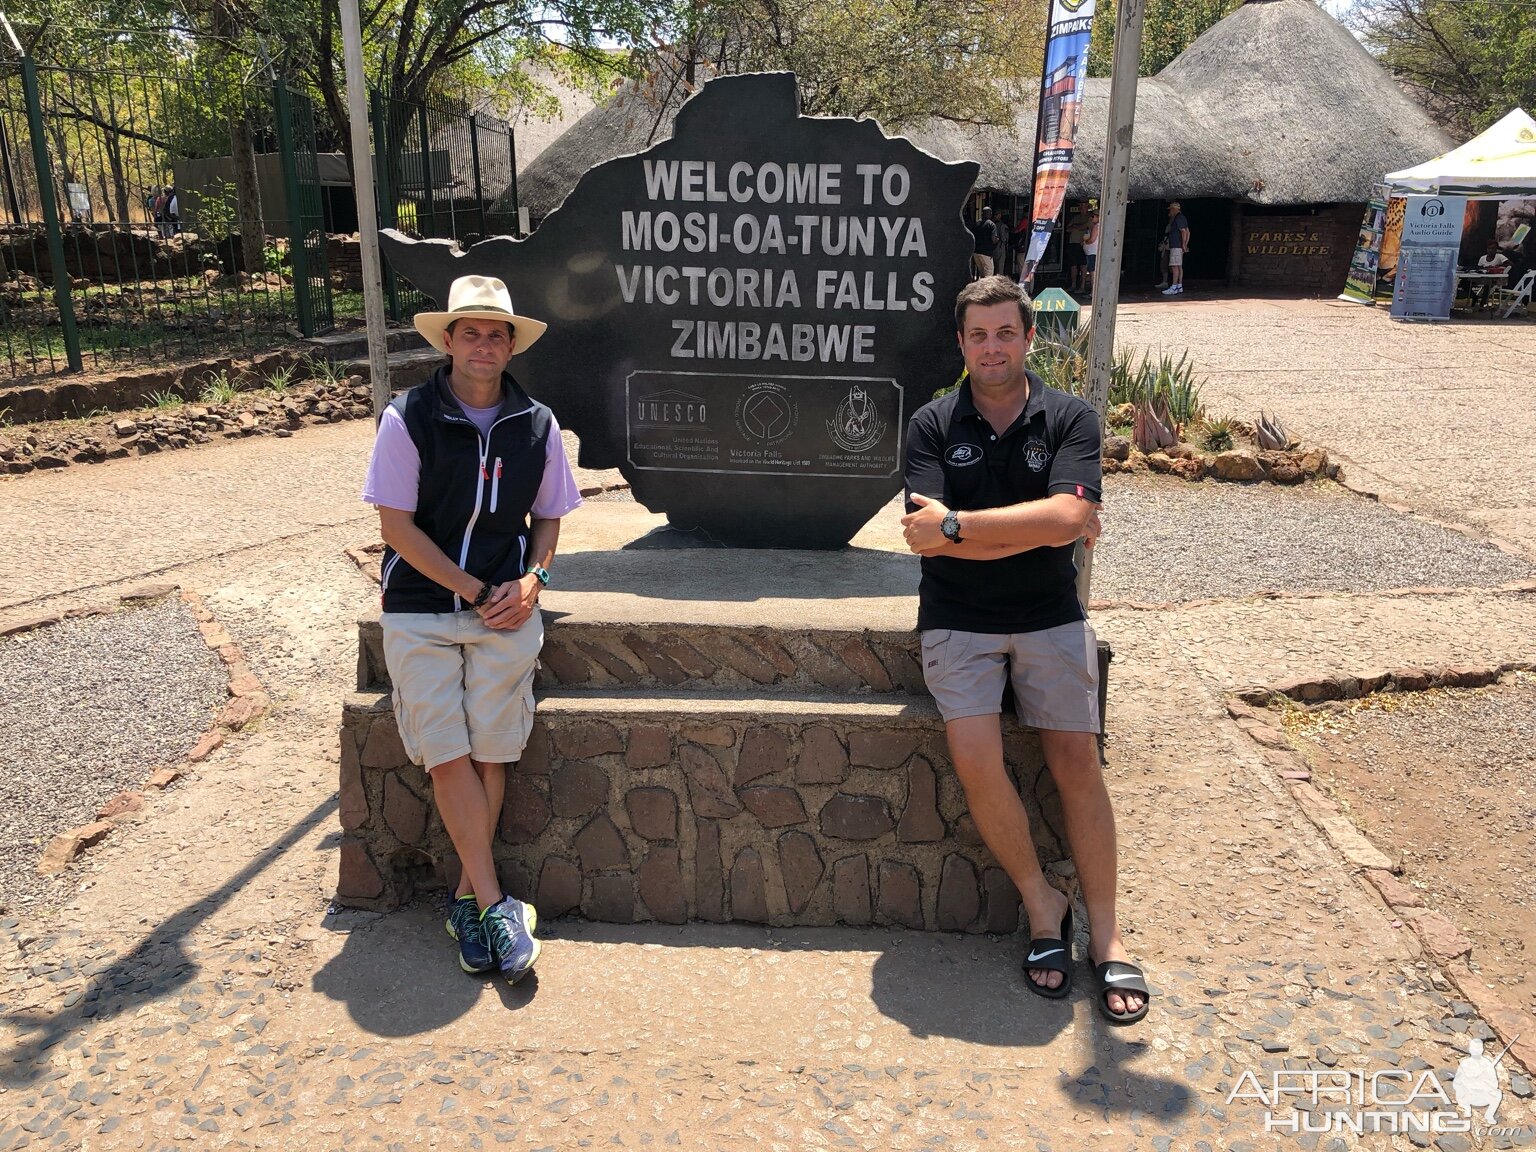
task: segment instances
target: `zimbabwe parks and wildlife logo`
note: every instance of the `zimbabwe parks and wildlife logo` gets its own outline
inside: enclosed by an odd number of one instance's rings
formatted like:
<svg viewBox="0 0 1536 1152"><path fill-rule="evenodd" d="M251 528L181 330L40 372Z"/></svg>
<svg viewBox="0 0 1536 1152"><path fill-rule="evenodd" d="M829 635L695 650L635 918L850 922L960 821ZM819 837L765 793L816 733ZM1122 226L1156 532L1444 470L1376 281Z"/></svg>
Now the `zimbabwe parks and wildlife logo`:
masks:
<svg viewBox="0 0 1536 1152"><path fill-rule="evenodd" d="M858 385L853 385L838 405L832 418L826 422L827 432L834 442L847 453L863 453L873 448L882 438L887 428L886 422L880 415L873 399L867 391Z"/></svg>

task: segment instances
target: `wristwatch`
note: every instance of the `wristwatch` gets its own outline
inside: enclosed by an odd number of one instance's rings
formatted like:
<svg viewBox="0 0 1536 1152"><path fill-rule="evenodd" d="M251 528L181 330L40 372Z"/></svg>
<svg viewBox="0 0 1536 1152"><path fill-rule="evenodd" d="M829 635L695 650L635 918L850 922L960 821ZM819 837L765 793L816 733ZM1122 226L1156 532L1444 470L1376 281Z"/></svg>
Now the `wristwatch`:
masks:
<svg viewBox="0 0 1536 1152"><path fill-rule="evenodd" d="M524 575L531 574L535 575L543 586L547 586L550 581L550 574L543 566L534 565L525 570Z"/></svg>
<svg viewBox="0 0 1536 1152"><path fill-rule="evenodd" d="M957 544L964 541L960 533L960 524L957 511L951 509L941 521L941 531L945 538L951 542Z"/></svg>
<svg viewBox="0 0 1536 1152"><path fill-rule="evenodd" d="M493 584L489 581L484 581L479 592L471 603L471 607L478 609L487 603L493 591Z"/></svg>

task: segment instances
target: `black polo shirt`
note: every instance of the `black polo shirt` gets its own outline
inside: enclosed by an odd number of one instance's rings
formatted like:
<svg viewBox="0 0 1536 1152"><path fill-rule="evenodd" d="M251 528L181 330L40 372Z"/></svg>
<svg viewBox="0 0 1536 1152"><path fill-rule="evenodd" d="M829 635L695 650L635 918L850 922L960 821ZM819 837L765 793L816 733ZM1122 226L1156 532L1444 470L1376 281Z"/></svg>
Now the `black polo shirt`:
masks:
<svg viewBox="0 0 1536 1152"><path fill-rule="evenodd" d="M1077 495L1098 503L1102 500L1101 434L1098 416L1084 400L1047 386L1029 373L1030 393L1024 410L1009 428L998 434L975 407L968 379L955 391L923 406L911 418L907 434L905 475L909 512L913 493L940 498L947 507L959 511L1009 506L1061 493ZM983 561L938 556L922 558L918 627L995 634L1039 631L1085 618L1075 590L1076 573L1072 546L1036 548L1004 559Z"/></svg>

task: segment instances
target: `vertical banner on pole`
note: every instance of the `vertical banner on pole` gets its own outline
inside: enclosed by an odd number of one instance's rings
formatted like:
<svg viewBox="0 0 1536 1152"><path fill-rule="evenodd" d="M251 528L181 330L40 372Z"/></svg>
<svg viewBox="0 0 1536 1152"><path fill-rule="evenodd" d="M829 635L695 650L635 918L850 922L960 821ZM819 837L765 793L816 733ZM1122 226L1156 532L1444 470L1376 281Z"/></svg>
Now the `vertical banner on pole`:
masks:
<svg viewBox="0 0 1536 1152"><path fill-rule="evenodd" d="M1344 289L1337 299L1374 305L1377 272L1386 221L1388 194L1385 184L1375 189L1366 209Z"/></svg>
<svg viewBox="0 0 1536 1152"><path fill-rule="evenodd" d="M1076 134L1082 107L1090 41L1096 0L1052 0L1050 24L1045 48L1036 143L1031 228L1022 280L1028 282L1043 256L1064 205L1074 154Z"/></svg>
<svg viewBox="0 0 1536 1152"><path fill-rule="evenodd" d="M1464 222L1466 198L1457 196L1409 196L1404 218L1400 253L1395 280L1390 315L1399 319L1441 319L1449 317L1456 286L1456 264Z"/></svg>

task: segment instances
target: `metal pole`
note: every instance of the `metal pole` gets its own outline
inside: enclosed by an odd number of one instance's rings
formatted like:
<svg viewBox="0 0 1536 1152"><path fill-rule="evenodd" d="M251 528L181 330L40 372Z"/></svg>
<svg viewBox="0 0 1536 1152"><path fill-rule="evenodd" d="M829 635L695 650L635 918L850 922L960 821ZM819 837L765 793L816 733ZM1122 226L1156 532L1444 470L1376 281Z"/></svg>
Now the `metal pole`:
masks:
<svg viewBox="0 0 1536 1152"><path fill-rule="evenodd" d="M1104 426L1114 354L1114 336L1124 252L1125 226L1135 108L1141 55L1144 0L1118 0L1104 168L1101 181L1099 250L1092 297L1092 334L1087 398ZM1090 596L1092 554L1079 545L1078 595L1086 611Z"/></svg>
<svg viewBox="0 0 1536 1152"><path fill-rule="evenodd" d="M510 182L509 187L513 225L512 231L515 236L521 237L520 211L518 183L515 129L509 121L508 128L510 170Z"/></svg>
<svg viewBox="0 0 1536 1152"><path fill-rule="evenodd" d="M25 53L21 58L22 81L42 213L48 237L48 248L53 270L55 303L58 309L69 371L78 372L84 369L72 300L70 277L65 262L64 247L42 117L39 88L34 63Z"/></svg>
<svg viewBox="0 0 1536 1152"><path fill-rule="evenodd" d="M362 40L357 0L339 0L344 47L344 60L353 160L353 180L358 209L360 249L373 407L377 419L392 399L388 359L386 321L382 287L382 270L378 244L378 224L372 167L370 163L368 100L363 63Z"/></svg>

